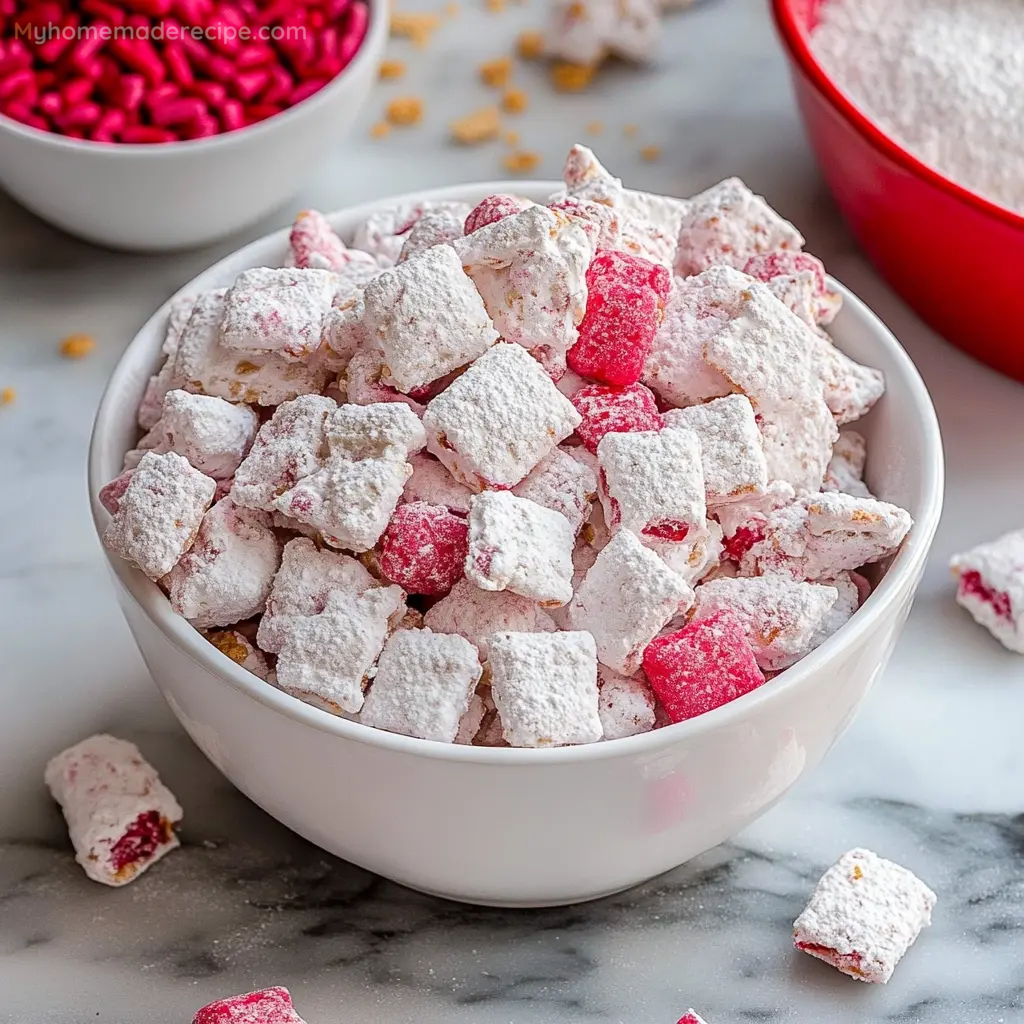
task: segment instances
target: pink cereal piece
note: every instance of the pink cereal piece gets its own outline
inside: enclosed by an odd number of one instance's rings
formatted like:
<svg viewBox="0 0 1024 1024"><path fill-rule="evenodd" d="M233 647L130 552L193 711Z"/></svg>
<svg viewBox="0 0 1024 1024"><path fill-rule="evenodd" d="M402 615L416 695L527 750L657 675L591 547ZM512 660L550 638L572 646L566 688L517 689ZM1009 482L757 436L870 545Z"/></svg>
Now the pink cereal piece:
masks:
<svg viewBox="0 0 1024 1024"><path fill-rule="evenodd" d="M566 194L549 203L549 207L577 220L587 233L594 250L605 249L622 250L622 230L621 219L618 211L602 202L596 202L577 196Z"/></svg>
<svg viewBox="0 0 1024 1024"><path fill-rule="evenodd" d="M450 511L462 515L468 515L472 493L468 488L454 479L446 467L434 457L424 452L410 457L409 462L414 469L403 490L403 502L424 502L445 507Z"/></svg>
<svg viewBox="0 0 1024 1024"><path fill-rule="evenodd" d="M180 844L174 830L183 818L183 809L133 743L107 735L94 735L61 752L47 763L44 776L47 787L63 811L76 859L90 879L112 887L127 884Z"/></svg>
<svg viewBox="0 0 1024 1024"><path fill-rule="evenodd" d="M828 324L833 320L842 306L842 296L828 287L824 266L820 260L808 253L789 250L780 250L752 256L743 268L744 272L768 285L771 291L795 313L811 326Z"/></svg>
<svg viewBox="0 0 1024 1024"><path fill-rule="evenodd" d="M476 359L498 340L498 334L479 294L463 271L461 258L451 246L441 245L428 250L378 276L365 287L364 296L366 329L384 355L383 382L408 393Z"/></svg>
<svg viewBox="0 0 1024 1024"><path fill-rule="evenodd" d="M768 485L768 471L753 407L744 395L732 395L683 409L668 410L663 417L664 427L692 429L700 443L707 506L761 498L766 493Z"/></svg>
<svg viewBox="0 0 1024 1024"><path fill-rule="evenodd" d="M254 411L246 405L235 405L220 398L193 394L176 388L165 395L160 419L140 442L137 450L126 455L126 466L131 468L146 451L162 454L172 451L183 456L198 470L218 481L231 478L248 452L256 435L259 420Z"/></svg>
<svg viewBox="0 0 1024 1024"><path fill-rule="evenodd" d="M107 511L112 515L117 512L121 499L129 485L134 469L124 470L120 475L100 489L98 496L100 502Z"/></svg>
<svg viewBox="0 0 1024 1024"><path fill-rule="evenodd" d="M465 519L452 514L446 507L415 502L397 506L380 541L380 567L385 578L401 586L408 594L444 595L463 577L465 560L468 553L468 527Z"/></svg>
<svg viewBox="0 0 1024 1024"><path fill-rule="evenodd" d="M598 661L624 676L633 676L640 667L644 649L672 617L689 607L693 600L693 592L687 583L671 570L627 528L618 532L600 552L575 593L568 611L570 628L589 632L595 638Z"/></svg>
<svg viewBox="0 0 1024 1024"><path fill-rule="evenodd" d="M608 433L621 433L635 431L658 431L664 425L653 393L641 383L634 383L624 387L611 387L601 384L591 384L582 387L571 396L571 401L583 419L576 431L587 450L596 454L599 442Z"/></svg>
<svg viewBox="0 0 1024 1024"><path fill-rule="evenodd" d="M383 354L370 347L359 349L351 358L344 372L347 389L348 400L353 404L366 405L391 402L404 404L418 416L422 417L425 410L425 405L408 395L403 394L394 388L382 383L385 370Z"/></svg>
<svg viewBox="0 0 1024 1024"><path fill-rule="evenodd" d="M866 442L861 434L850 428L840 429L838 440L834 444L821 489L843 492L858 497L873 497L863 480L866 461Z"/></svg>
<svg viewBox="0 0 1024 1024"><path fill-rule="evenodd" d="M407 234L397 261L401 263L436 245L447 244L463 236L463 220L456 211L449 208L441 208L434 210L426 211Z"/></svg>
<svg viewBox="0 0 1024 1024"><path fill-rule="evenodd" d="M1024 530L1018 530L954 556L950 564L954 575L958 580L957 603L967 610L977 623L983 626L1008 649L1017 653L1024 653Z"/></svg>
<svg viewBox="0 0 1024 1024"><path fill-rule="evenodd" d="M543 606L562 606L572 598L572 555L574 535L568 520L561 514L506 491L488 491L473 496L469 517L469 550L465 560L466 577L482 589L493 591L509 590L536 601Z"/></svg>
<svg viewBox="0 0 1024 1024"><path fill-rule="evenodd" d="M332 271L341 270L348 262L348 255L346 247L322 213L315 210L307 210L299 213L292 225L289 242L291 260L294 266L303 269L316 269Z"/></svg>
<svg viewBox="0 0 1024 1024"><path fill-rule="evenodd" d="M323 321L331 307L338 282L334 274L325 270L293 268L255 268L241 273L226 294L221 330L222 343L227 348L243 352L271 353L293 361L306 359L319 349L323 338Z"/></svg>
<svg viewBox="0 0 1024 1024"><path fill-rule="evenodd" d="M643 667L651 687L672 722L681 722L709 712L761 686L765 681L742 623L726 609L712 616L693 622L676 632L653 639L643 653Z"/></svg>
<svg viewBox="0 0 1024 1024"><path fill-rule="evenodd" d="M660 431L605 434L598 447L600 494L606 518L611 530L628 529L641 536L657 540L681 541L706 521L705 489L699 440L694 432L684 429L666 428Z"/></svg>
<svg viewBox="0 0 1024 1024"><path fill-rule="evenodd" d="M273 987L215 1001L197 1011L191 1024L306 1024L294 1009L288 989L281 987Z"/></svg>
<svg viewBox="0 0 1024 1024"><path fill-rule="evenodd" d="M428 448L459 481L476 491L484 487L512 487L521 481L551 450L572 433L582 419L569 401L560 393L538 364L519 345L499 344L490 349L444 391L429 402L423 418Z"/></svg>
<svg viewBox="0 0 1024 1024"><path fill-rule="evenodd" d="M601 250L596 253L586 272L587 294L586 312L579 326L579 339L567 355L569 367L581 375L615 386L623 387L636 383L641 377L670 287L670 275L665 268L638 257L609 250Z"/></svg>
<svg viewBox="0 0 1024 1024"><path fill-rule="evenodd" d="M584 632L529 633L501 632L490 636L488 659L491 675L493 698L500 717L505 738L514 747L545 747L595 742L602 738L602 730L598 707L597 666L594 639Z"/></svg>
<svg viewBox="0 0 1024 1024"><path fill-rule="evenodd" d="M641 673L632 678L621 675L602 665L598 665L599 713L605 740L622 738L650 731L656 726L656 704L654 695Z"/></svg>
<svg viewBox="0 0 1024 1024"><path fill-rule="evenodd" d="M148 431L155 426L161 415L164 398L167 392L182 385L184 381L178 380L175 373L175 359L182 332L191 314L195 301L194 296L180 296L171 302L162 350L164 360L158 373L150 377L138 411L138 423L141 428Z"/></svg>
<svg viewBox="0 0 1024 1024"><path fill-rule="evenodd" d="M574 533L578 535L583 526L589 519L597 491L597 479L591 468L574 458L565 448L555 448L533 469L529 475L512 489L513 494L560 513L567 519Z"/></svg>
<svg viewBox="0 0 1024 1024"><path fill-rule="evenodd" d="M743 626L760 668L766 671L779 671L792 665L812 650L819 629L840 595L835 587L791 580L781 576L767 576L755 578L717 579L698 586L695 591L693 621L708 619L725 610Z"/></svg>
<svg viewBox="0 0 1024 1024"><path fill-rule="evenodd" d="M215 482L192 467L187 460L174 453L158 454L146 453L135 470L103 535L103 542L111 551L135 565L153 580L159 579L168 573L191 546L216 490Z"/></svg>
<svg viewBox="0 0 1024 1024"><path fill-rule="evenodd" d="M681 1017L677 1024L706 1024L702 1017L691 1008Z"/></svg>
<svg viewBox="0 0 1024 1024"><path fill-rule="evenodd" d="M441 209L449 209L464 221L471 208L469 204L458 202L419 202L402 204L376 211L355 228L353 239L353 246L374 256L381 267L390 267L397 261L406 237L425 212Z"/></svg>
<svg viewBox="0 0 1024 1024"><path fill-rule="evenodd" d="M505 217L514 215L533 205L531 201L513 195L501 194L496 194L486 197L469 212L464 221L463 235L468 235Z"/></svg>
<svg viewBox="0 0 1024 1024"><path fill-rule="evenodd" d="M924 928L931 924L931 912L936 902L936 895L910 871L865 849L854 849L844 854L820 879L808 904L794 923L794 944L796 948L826 962L848 976L861 981L884 984L891 978L896 966Z"/></svg>
<svg viewBox="0 0 1024 1024"><path fill-rule="evenodd" d="M214 505L205 515L192 548L180 560L165 579L172 608L199 629L240 622L262 612L281 558L281 545L272 530L267 513L236 506L228 497Z"/></svg>
<svg viewBox="0 0 1024 1024"><path fill-rule="evenodd" d="M780 250L800 250L805 241L795 227L779 215L760 197L752 193L739 178L729 178L689 200L682 218L675 258L675 272L684 277L698 274L712 266L721 265L742 269L753 255Z"/></svg>
<svg viewBox="0 0 1024 1024"><path fill-rule="evenodd" d="M381 653L373 683L360 714L360 721L365 725L409 736L446 743L454 743L482 672L475 647L461 636L433 632L427 629L398 631L390 638Z"/></svg>
<svg viewBox="0 0 1024 1024"><path fill-rule="evenodd" d="M237 630L207 631L206 639L223 654L241 667L265 681L270 679L270 670L266 659L262 652L251 643L247 637Z"/></svg>
<svg viewBox="0 0 1024 1024"><path fill-rule="evenodd" d="M718 567L723 550L723 532L721 526L713 520L708 521L689 532L683 541L660 540L648 537L644 539L645 544L671 569L691 585L713 571Z"/></svg>

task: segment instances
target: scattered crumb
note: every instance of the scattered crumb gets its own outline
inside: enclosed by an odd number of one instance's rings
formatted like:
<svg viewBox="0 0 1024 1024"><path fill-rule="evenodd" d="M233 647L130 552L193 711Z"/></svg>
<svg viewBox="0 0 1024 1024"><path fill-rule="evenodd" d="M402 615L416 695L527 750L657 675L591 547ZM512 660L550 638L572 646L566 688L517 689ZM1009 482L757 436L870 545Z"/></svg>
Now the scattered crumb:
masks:
<svg viewBox="0 0 1024 1024"><path fill-rule="evenodd" d="M628 137L634 137L638 131L638 125L630 123L623 126L623 134Z"/></svg>
<svg viewBox="0 0 1024 1024"><path fill-rule="evenodd" d="M500 121L498 108L492 106L479 109L451 123L450 128L452 136L457 142L468 145L478 144L496 138L500 130Z"/></svg>
<svg viewBox="0 0 1024 1024"><path fill-rule="evenodd" d="M519 56L525 60L533 60L542 56L544 51L544 42L542 33L534 30L522 32L517 38L516 49Z"/></svg>
<svg viewBox="0 0 1024 1024"><path fill-rule="evenodd" d="M522 150L517 150L506 155L502 160L502 166L508 171L514 173L528 173L536 168L541 163L541 157L537 152Z"/></svg>
<svg viewBox="0 0 1024 1024"><path fill-rule="evenodd" d="M552 82L556 89L563 92L575 92L583 90L592 80L596 71L596 65L582 65L559 61L553 64L550 71Z"/></svg>
<svg viewBox="0 0 1024 1024"><path fill-rule="evenodd" d="M587 123L586 128L587 133L591 135L598 135L602 133L604 128L603 122L599 121L592 121Z"/></svg>
<svg viewBox="0 0 1024 1024"><path fill-rule="evenodd" d="M487 10L493 13L499 13L503 11L505 7L505 0L485 0L485 5Z"/></svg>
<svg viewBox="0 0 1024 1024"><path fill-rule="evenodd" d="M67 336L60 344L60 354L65 358L75 360L85 358L95 349L95 341L89 334L77 333Z"/></svg>
<svg viewBox="0 0 1024 1024"><path fill-rule="evenodd" d="M12 387L5 387L0 390L0 406L5 406L13 404L16 398L16 390Z"/></svg>
<svg viewBox="0 0 1024 1024"><path fill-rule="evenodd" d="M396 126L408 126L417 124L422 120L424 109L423 101L419 98L414 96L397 97L390 101L386 108L386 120Z"/></svg>
<svg viewBox="0 0 1024 1024"><path fill-rule="evenodd" d="M390 31L393 36L408 38L418 47L423 47L427 45L433 32L439 27L441 19L438 14L425 12L416 13L392 11L390 19Z"/></svg>
<svg viewBox="0 0 1024 1024"><path fill-rule="evenodd" d="M513 114L518 114L524 112L528 106L528 96L524 90L513 88L506 91L502 98L502 108L506 113Z"/></svg>
<svg viewBox="0 0 1024 1024"><path fill-rule="evenodd" d="M512 71L512 63L511 58L506 56L486 61L480 64L478 70L481 81L488 86L498 88L504 88L510 80Z"/></svg>
<svg viewBox="0 0 1024 1024"><path fill-rule="evenodd" d="M520 136L518 132L514 131L505 132L504 139L505 143L510 146L516 146L520 140Z"/></svg>
<svg viewBox="0 0 1024 1024"><path fill-rule="evenodd" d="M456 17L459 13L459 5L454 2L447 2L444 8L445 14L449 17Z"/></svg>
<svg viewBox="0 0 1024 1024"><path fill-rule="evenodd" d="M657 145L647 145L640 150L641 157L644 161L651 162L657 161L661 156L661 147Z"/></svg>
<svg viewBox="0 0 1024 1024"><path fill-rule="evenodd" d="M382 138L388 135L391 130L391 125L386 121L379 121L371 126L369 135L373 138Z"/></svg>
<svg viewBox="0 0 1024 1024"><path fill-rule="evenodd" d="M405 62L398 60L384 60L381 65L379 74L382 80L393 80L398 79L404 76L406 69Z"/></svg>

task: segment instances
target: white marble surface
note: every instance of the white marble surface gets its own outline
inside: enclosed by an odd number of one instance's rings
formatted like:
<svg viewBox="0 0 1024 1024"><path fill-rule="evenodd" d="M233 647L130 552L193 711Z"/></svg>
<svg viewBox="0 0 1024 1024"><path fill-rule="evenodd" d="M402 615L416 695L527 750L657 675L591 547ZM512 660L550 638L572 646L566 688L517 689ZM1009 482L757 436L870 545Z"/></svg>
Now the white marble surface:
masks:
<svg viewBox="0 0 1024 1024"><path fill-rule="evenodd" d="M634 892L581 908L516 912L470 909L415 895L332 859L292 836L230 789L182 735L151 685L115 604L87 514L84 464L90 421L106 376L136 328L165 296L237 241L173 258L119 255L76 244L0 198L0 385L17 388L17 404L0 410L0 922L0 1020L29 1024L100 1021L110 1024L187 1024L195 1008L212 998L271 983L287 984L310 1023L333 1021L670 1024L691 1004L711 1021L990 1023L1024 1021L1023 760L1019 724L1024 714L1024 661L1004 652L954 607L945 564L951 552L1024 522L1024 389L971 362L932 335L871 272L840 223L800 134L782 61L760 0L710 0L672 22L660 66L645 72L616 71L583 97L556 97L530 77L533 112L521 119L524 143L544 153L543 175L554 176L566 146L594 118L606 122L600 153L633 185L686 195L727 174L740 174L798 223L829 267L882 315L917 360L938 406L948 451L947 510L915 609L883 682L825 765L768 816L732 843ZM424 53L410 53L411 78L381 90L355 137L312 180L300 203L325 208L422 185L497 176L498 149L460 150L443 143L444 124L485 97L472 78L475 61L504 51L514 31L539 17L536 0L498 15L465 8ZM183 849L124 891L89 883L72 861L61 820L42 787L41 768L50 753L100 727L138 739L187 808ZM790 950L789 927L817 875L841 850L865 844L917 870L941 895L934 922L885 989L859 985ZM426 125L373 144L365 136L386 94L418 90L429 102ZM98 352L80 364L59 360L55 340L84 329L98 338ZM637 148L648 141L664 147L660 163L641 163ZM626 121L641 126L637 140L621 134ZM286 211L250 236L289 219Z"/></svg>

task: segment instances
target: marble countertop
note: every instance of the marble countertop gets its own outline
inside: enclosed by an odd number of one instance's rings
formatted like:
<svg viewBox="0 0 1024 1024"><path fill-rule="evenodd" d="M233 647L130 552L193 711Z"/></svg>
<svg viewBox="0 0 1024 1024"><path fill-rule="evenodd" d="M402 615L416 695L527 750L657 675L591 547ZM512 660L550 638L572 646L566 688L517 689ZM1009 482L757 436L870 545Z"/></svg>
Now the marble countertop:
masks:
<svg viewBox="0 0 1024 1024"><path fill-rule="evenodd" d="M468 908L414 894L333 859L290 834L233 791L184 737L153 687L116 607L87 511L84 468L90 422L106 377L126 343L154 307L196 272L245 239L174 257L114 254L67 239L0 197L0 385L17 389L16 404L0 409L0 681L0 1020L28 1024L183 1024L211 998L270 984L287 984L308 1021L471 1022L475 1024L670 1024L691 1004L713 1024L747 1021L968 1023L1024 1022L1023 748L1024 662L1005 652L954 606L945 562L953 552L1023 523L1024 390L960 355L928 331L867 266L840 221L802 136L763 0L710 0L671 21L660 65L644 72L618 68L581 97L553 96L530 71L522 72L534 106L516 125L525 145L544 155L538 174L554 177L567 146L592 119L605 123L598 152L630 185L684 195L738 173L798 224L832 271L879 312L915 358L938 405L948 457L948 504L920 595L887 674L827 762L766 817L732 842L632 892L583 907L517 912ZM472 73L476 61L505 52L515 31L537 21L540 0L491 14L474 0L421 52L392 47L411 64L408 80L381 88L353 136L313 178L298 203L326 208L419 186L500 176L500 148L456 149L444 142L445 124L485 98ZM47 756L99 728L140 742L187 809L183 848L131 887L113 891L89 882L73 862L59 814L41 784ZM858 985L790 949L790 925L818 875L841 851L864 844L916 870L941 896L934 921L885 988ZM426 124L373 143L367 133L388 93L417 92L428 101ZM76 330L94 334L98 351L80 363L59 360L56 340ZM661 145L659 162L639 159L644 144ZM287 222L286 210L247 236Z"/></svg>

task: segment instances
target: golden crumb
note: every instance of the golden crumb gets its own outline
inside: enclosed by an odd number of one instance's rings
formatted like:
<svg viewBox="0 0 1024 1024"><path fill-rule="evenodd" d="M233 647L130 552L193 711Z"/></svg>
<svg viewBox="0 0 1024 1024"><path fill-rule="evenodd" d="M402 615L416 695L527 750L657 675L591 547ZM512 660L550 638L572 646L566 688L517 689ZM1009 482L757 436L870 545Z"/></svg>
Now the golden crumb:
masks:
<svg viewBox="0 0 1024 1024"><path fill-rule="evenodd" d="M388 103L385 112L387 121L396 126L409 126L417 124L422 120L424 109L423 101L416 96L395 97Z"/></svg>
<svg viewBox="0 0 1024 1024"><path fill-rule="evenodd" d="M524 90L512 88L506 91L502 98L502 108L506 113L513 114L518 114L524 112L528 106L528 97Z"/></svg>
<svg viewBox="0 0 1024 1024"><path fill-rule="evenodd" d="M586 132L591 135L598 135L602 133L604 129L604 125L603 122L595 120L587 123L586 128Z"/></svg>
<svg viewBox="0 0 1024 1024"><path fill-rule="evenodd" d="M480 64L478 68L479 77L485 85L496 88L504 88L510 80L512 72L512 63L511 58L506 56L486 61Z"/></svg>
<svg viewBox="0 0 1024 1024"><path fill-rule="evenodd" d="M454 18L459 14L460 9L458 4L454 2L449 2L445 4L444 11L447 16Z"/></svg>
<svg viewBox="0 0 1024 1024"><path fill-rule="evenodd" d="M385 60L381 63L379 75L382 80L395 80L404 76L406 70L406 66L404 62L399 60Z"/></svg>
<svg viewBox="0 0 1024 1024"><path fill-rule="evenodd" d="M378 139L387 136L391 130L391 125L386 121L379 121L371 126L369 134L373 138Z"/></svg>
<svg viewBox="0 0 1024 1024"><path fill-rule="evenodd" d="M544 52L544 42L542 32L531 30L522 32L517 38L516 49L520 58L526 60L534 60L542 56Z"/></svg>
<svg viewBox="0 0 1024 1024"><path fill-rule="evenodd" d="M638 125L631 123L629 123L623 126L623 134L628 137L633 137L637 135L638 131Z"/></svg>
<svg viewBox="0 0 1024 1024"><path fill-rule="evenodd" d="M559 61L553 64L550 71L551 79L554 86L558 91L567 92L577 92L586 88L592 80L596 71L596 65L582 65Z"/></svg>
<svg viewBox="0 0 1024 1024"><path fill-rule="evenodd" d="M422 12L418 13L392 11L390 19L390 29L391 35L409 39L418 47L423 47L427 45L433 32L438 28L441 22L441 17L435 13Z"/></svg>
<svg viewBox="0 0 1024 1024"><path fill-rule="evenodd" d="M243 664L250 652L246 645L239 640L237 635L232 631L215 631L207 634L208 641L227 657L238 664Z"/></svg>
<svg viewBox="0 0 1024 1024"><path fill-rule="evenodd" d="M16 390L12 387L5 387L0 390L0 406L5 406L13 404L16 398Z"/></svg>
<svg viewBox="0 0 1024 1024"><path fill-rule="evenodd" d="M505 7L505 0L485 0L485 8L492 13L501 13Z"/></svg>
<svg viewBox="0 0 1024 1024"><path fill-rule="evenodd" d="M85 358L95 349L95 341L89 334L77 333L64 338L60 344L60 354L65 358L75 360Z"/></svg>
<svg viewBox="0 0 1024 1024"><path fill-rule="evenodd" d="M645 161L650 162L657 161L661 156L661 147L657 145L646 145L640 151L641 158Z"/></svg>
<svg viewBox="0 0 1024 1024"><path fill-rule="evenodd" d="M537 168L541 161L541 156L537 152L522 150L517 150L503 157L502 164L505 170L516 174L528 173Z"/></svg>
<svg viewBox="0 0 1024 1024"><path fill-rule="evenodd" d="M504 134L504 141L506 145L513 146L519 145L520 137L519 133L515 131L510 131Z"/></svg>
<svg viewBox="0 0 1024 1024"><path fill-rule="evenodd" d="M452 138L459 143L466 145L474 145L496 138L500 130L500 121L498 108L492 106L482 108L464 116L451 123L450 128Z"/></svg>

